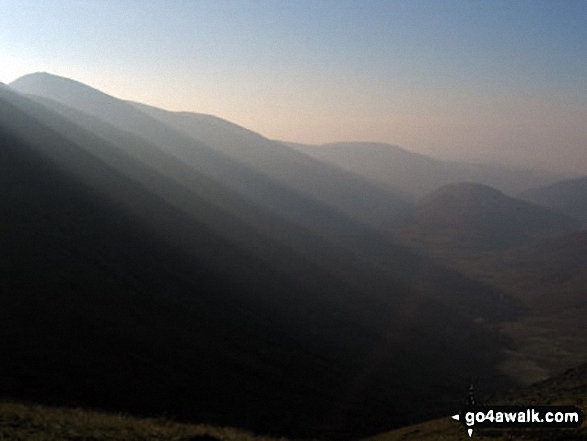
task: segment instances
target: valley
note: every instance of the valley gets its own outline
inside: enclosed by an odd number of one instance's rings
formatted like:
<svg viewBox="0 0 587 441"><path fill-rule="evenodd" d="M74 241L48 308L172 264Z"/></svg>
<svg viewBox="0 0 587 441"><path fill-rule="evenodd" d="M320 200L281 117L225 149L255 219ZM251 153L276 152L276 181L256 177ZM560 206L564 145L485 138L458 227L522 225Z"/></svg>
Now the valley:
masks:
<svg viewBox="0 0 587 441"><path fill-rule="evenodd" d="M448 414L470 381L493 394L542 381L584 362L587 331L584 324L587 243L581 214L536 195L569 192L569 202L581 197L581 180L558 184L552 174L444 162L385 145L353 144L314 146L276 142L217 117L184 112L173 112L119 99L73 80L44 73L28 75L0 89L0 175L2 288L0 394L4 399L53 406L73 406L152 417L167 416L181 422L235 427L276 437L336 439L357 439Z"/></svg>

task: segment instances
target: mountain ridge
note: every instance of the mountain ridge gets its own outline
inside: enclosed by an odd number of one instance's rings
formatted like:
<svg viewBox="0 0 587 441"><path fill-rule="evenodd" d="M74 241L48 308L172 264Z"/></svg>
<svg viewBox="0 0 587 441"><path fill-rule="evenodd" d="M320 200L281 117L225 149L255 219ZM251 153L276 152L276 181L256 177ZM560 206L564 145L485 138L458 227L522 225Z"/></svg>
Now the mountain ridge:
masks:
<svg viewBox="0 0 587 441"><path fill-rule="evenodd" d="M108 131L110 126L85 119L87 130L38 103L9 90L0 95L0 136L5 149L2 165L0 193L4 208L0 220L4 232L0 260L18 270L11 279L1 281L10 305L3 312L1 349L6 355L0 383L5 394L40 400L89 402L95 406L138 410L149 414L165 412L184 418L197 411L201 418L235 423L283 433L328 433L346 437L388 424L387 412L402 395L414 394L424 380L449 395L459 372L479 371L493 379L501 378L494 370L502 343L491 331L471 321L470 315L484 310L458 310L441 273L426 282L446 291L423 290L408 280L395 278L371 264L358 262L347 278L359 278L361 288L307 261L294 250L282 255L283 249L253 232L241 244L220 233L231 225L243 228L238 217L230 225L227 215L217 211L219 231L192 218L206 201L198 202L193 213L166 199L147 184L154 180L178 192L182 188L119 149L127 142L157 154L158 145ZM498 298L497 293L473 289L452 274L454 284L479 308L469 289L481 297ZM395 420L416 418L418 406L408 404ZM377 406L366 414L365 395L377 397ZM475 341L485 349L481 354L464 349ZM352 381L368 367L369 376L358 386ZM441 407L443 403L426 388L420 392ZM267 240L263 253L256 255L251 250ZM440 355L457 351L463 355L440 359ZM452 372L445 379L438 381L439 371ZM407 308L411 315L394 320ZM456 336L461 344L445 346ZM113 167L123 157L127 165ZM412 359L422 369L410 369ZM32 366L46 367L31 374ZM90 183L102 191L99 198ZM339 255L353 256L342 248ZM19 335L25 322L30 326Z"/></svg>
<svg viewBox="0 0 587 441"><path fill-rule="evenodd" d="M441 160L388 144L362 142L346 143L339 143L319 145L289 144L294 148L308 155L328 163L335 164L345 169L373 180L386 188L394 189L408 199L415 201L441 186L464 181L473 181L495 187L509 194L516 194L523 190L552 182L561 177L548 175L542 172L512 168L506 166L491 164L479 164Z"/></svg>
<svg viewBox="0 0 587 441"><path fill-rule="evenodd" d="M75 81L47 75L32 75L11 83L11 87L18 91L48 98L96 117L122 130L131 132L153 143L165 146L166 150L196 169L258 203L268 205L280 214L299 223L318 225L321 221L335 217L342 219L336 212L343 209L347 216L351 213L360 213L359 220L380 224L396 211L405 210L405 203L394 195L374 187L364 180L354 180L342 172L338 173L317 162L311 163L311 172L303 171L295 162L283 163L280 157L291 154L282 146L245 129L239 130L270 145L261 145L263 152L271 152L268 159L262 156L263 165L288 173L290 177L286 182L277 179L275 175L241 160L235 156L234 143L216 142L223 148L217 148L207 139L199 140L126 102ZM338 177L337 186L325 179L326 175ZM156 109L158 114L172 115L176 113ZM347 195L357 192L365 196L351 198ZM77 88L83 91L82 97L75 96ZM232 132L239 126L229 123ZM324 231L337 227L331 223ZM324 212L325 205L330 209L330 215ZM306 174L305 179L298 179L302 172ZM365 206L356 209L357 202ZM348 224L341 228L354 229ZM304 160L305 155L298 155L299 159ZM143 106L143 110L155 108ZM371 190L375 196L367 196ZM247 149L254 152L260 149ZM280 185L279 192L274 191ZM255 153L257 159L261 156Z"/></svg>

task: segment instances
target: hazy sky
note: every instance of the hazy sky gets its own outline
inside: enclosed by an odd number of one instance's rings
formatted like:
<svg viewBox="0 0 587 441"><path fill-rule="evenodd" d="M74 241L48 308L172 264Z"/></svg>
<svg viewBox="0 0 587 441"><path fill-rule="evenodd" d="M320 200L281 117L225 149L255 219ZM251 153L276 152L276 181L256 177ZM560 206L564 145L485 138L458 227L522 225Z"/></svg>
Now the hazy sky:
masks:
<svg viewBox="0 0 587 441"><path fill-rule="evenodd" d="M439 157L462 155L472 158L489 157L514 161L530 153L533 162L587 173L587 0L524 0L452 1L430 0L381 1L311 0L224 1L136 0L0 0L0 81L7 83L26 73L45 71L76 79L122 98L131 99L173 110L186 110L214 114L276 139L312 143L348 140L383 141Z"/></svg>

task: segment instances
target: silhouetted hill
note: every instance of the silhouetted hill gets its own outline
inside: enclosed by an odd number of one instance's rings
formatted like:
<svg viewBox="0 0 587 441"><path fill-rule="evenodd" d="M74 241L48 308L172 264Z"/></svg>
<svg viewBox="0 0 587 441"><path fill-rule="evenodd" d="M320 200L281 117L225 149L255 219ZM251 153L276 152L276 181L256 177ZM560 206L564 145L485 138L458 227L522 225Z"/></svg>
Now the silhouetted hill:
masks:
<svg viewBox="0 0 587 441"><path fill-rule="evenodd" d="M487 164L472 164L438 160L428 156L408 151L397 146L378 143L350 142L315 145L289 144L294 148L308 155L370 179L393 191L398 191L405 196L417 199L444 185L467 181L476 182L495 187L507 193L514 194L526 189L553 182L556 178L545 173Z"/></svg>
<svg viewBox="0 0 587 441"><path fill-rule="evenodd" d="M272 241L281 243L303 254L316 265L325 266L349 283L366 290L383 289L382 272L425 288L427 294L464 310L474 317L496 311L495 299L501 297L481 287L471 288L471 281L453 272L449 275L446 271L387 240L361 223L354 222L311 197L294 190L280 181L278 173L274 179L178 132L121 101L114 99L109 100L113 114L122 109L132 115L134 120L142 122L137 126L129 123L125 133L116 127L95 117L45 98L33 97L115 146L121 151L185 187L185 197L177 200L177 190L161 192L162 185L150 176L140 177L141 183L185 210L214 228L222 228L222 223L190 199L196 195L241 219ZM126 162L117 157L109 158L104 156L103 149L97 148L92 151L125 174L136 176L137 172L123 168ZM270 146L259 147L245 145L240 138L233 140L247 152L246 158L262 152L264 156L271 157ZM227 224L221 231L235 240L248 242L250 234ZM360 206L362 201L356 200L359 193L341 183L351 205ZM286 168L288 155L282 153L278 144L276 157L280 169ZM311 173L318 189L330 184L316 173ZM305 167L292 163L291 169L298 170L301 176L306 176ZM231 190L247 200L246 204L230 195ZM389 221L394 218L385 208L381 213ZM150 135L148 141L139 130L142 126ZM83 104L90 110L101 106L91 103ZM116 121L119 126L126 127L124 119ZM333 181L340 183L339 173L332 177ZM254 243L251 250L259 250L259 243ZM504 307L498 306L499 316L503 315ZM81 139L79 143L89 148L87 141ZM227 140L222 149L231 150ZM108 109L103 109L104 117L109 117ZM270 248L263 254L274 256ZM159 138L159 144L153 143L152 138ZM246 136L259 137L246 131ZM218 137L222 139L227 137L221 132ZM312 161L305 165L312 170ZM187 114L187 121L191 122L191 114ZM72 136L70 130L63 135ZM438 280L451 281L438 284ZM289 180L295 181L295 177L290 175ZM226 123L238 132L242 132Z"/></svg>
<svg viewBox="0 0 587 441"><path fill-rule="evenodd" d="M331 211L340 212L357 220L376 226L391 219L402 216L410 207L408 203L390 191L385 191L366 180L315 160L234 124L206 115L168 112L148 106L128 103L72 80L48 74L39 73L25 76L11 83L10 87L20 92L50 99L98 118L119 129L132 133L160 146L201 173L220 181L226 186L248 198L298 223L315 226L320 225L324 230L337 231L343 230L344 234L357 234L337 216L329 215L323 207L328 206Z"/></svg>
<svg viewBox="0 0 587 441"><path fill-rule="evenodd" d="M583 222L587 222L587 176L580 178L564 180L547 186L533 189L520 193L520 198L551 209L558 211Z"/></svg>
<svg viewBox="0 0 587 441"><path fill-rule="evenodd" d="M256 133L232 123L213 116L184 112L170 112L136 103L139 109L231 158L248 165L252 169L268 176L343 213L347 216L376 227L395 219L402 218L412 207L405 199L398 196L390 189L383 189L372 181L361 176L315 159L297 151L286 144L270 140Z"/></svg>
<svg viewBox="0 0 587 441"><path fill-rule="evenodd" d="M473 376L500 383L503 379L495 370L504 343L490 330L472 322L472 314L492 318L499 294L403 252L401 262L386 258L387 266L414 265L403 278L309 232L246 200L194 168L179 164L143 138L109 129L109 124L86 117L89 130L9 90L0 91L0 201L2 205L0 260L8 275L0 280L4 305L0 312L0 395L37 401L69 403L243 426L277 433L347 437L424 417L421 403L428 402L425 413L439 413L464 379ZM338 258L334 264L318 264L307 257L311 248ZM381 239L380 248L400 253ZM280 242L274 238L282 230L286 237ZM346 274L332 269L340 262Z"/></svg>
<svg viewBox="0 0 587 441"><path fill-rule="evenodd" d="M578 228L577 222L563 215L529 203L509 197L495 189L479 184L461 183L443 187L421 200L413 216L408 222L403 232L410 242L426 248L439 248L477 252L485 250L501 249L518 246L529 242L536 238Z"/></svg>

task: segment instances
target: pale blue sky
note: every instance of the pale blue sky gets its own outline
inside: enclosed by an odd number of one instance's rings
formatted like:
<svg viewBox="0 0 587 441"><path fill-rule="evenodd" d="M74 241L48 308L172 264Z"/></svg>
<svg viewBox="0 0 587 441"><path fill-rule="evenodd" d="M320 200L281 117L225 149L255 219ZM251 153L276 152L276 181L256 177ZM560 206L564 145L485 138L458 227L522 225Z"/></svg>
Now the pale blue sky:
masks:
<svg viewBox="0 0 587 441"><path fill-rule="evenodd" d="M186 110L216 114L273 138L304 142L363 140L391 142L412 150L440 156L488 157L516 161L531 154L534 162L587 172L587 162L576 159L587 150L587 0L446 1L420 0L391 1L303 0L232 1L128 0L1 0L0 5L0 81L7 83L26 73L45 71L73 78L120 97L137 100L173 110Z"/></svg>

